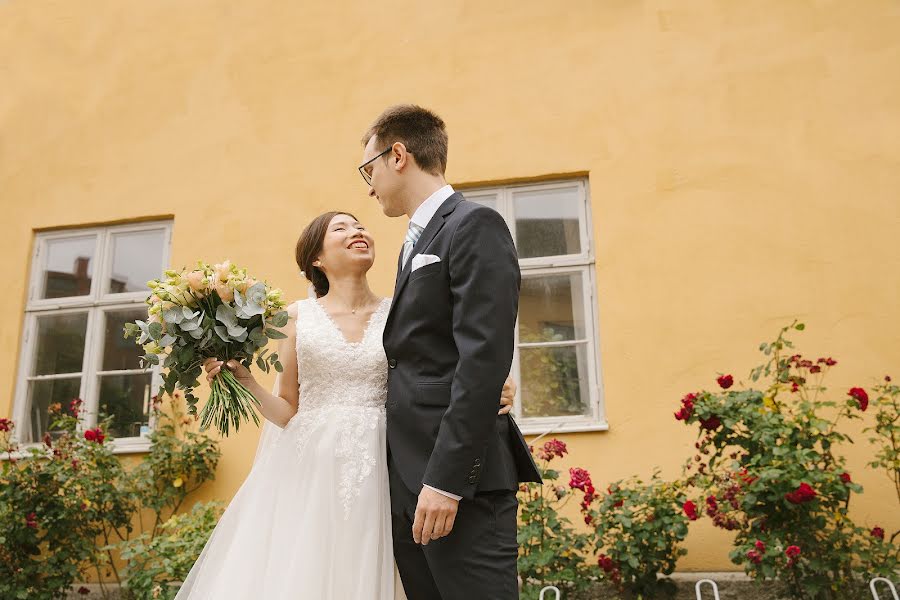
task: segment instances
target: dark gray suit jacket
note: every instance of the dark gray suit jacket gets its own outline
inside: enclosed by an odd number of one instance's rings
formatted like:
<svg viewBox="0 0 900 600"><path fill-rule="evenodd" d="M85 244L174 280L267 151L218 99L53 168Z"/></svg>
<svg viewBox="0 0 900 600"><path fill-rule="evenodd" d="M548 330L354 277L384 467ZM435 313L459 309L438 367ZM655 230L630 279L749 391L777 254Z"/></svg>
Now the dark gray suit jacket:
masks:
<svg viewBox="0 0 900 600"><path fill-rule="evenodd" d="M398 275L393 301L382 338L389 365L387 409L387 437L389 464L416 495L424 484L470 499L478 492L517 489L519 481L541 481L523 436L510 415L497 416L498 400L512 361L520 279L517 254L509 231L501 216L493 210L464 200L462 194L454 193L436 212L413 249L410 259ZM416 254L437 255L441 261L410 271Z"/></svg>

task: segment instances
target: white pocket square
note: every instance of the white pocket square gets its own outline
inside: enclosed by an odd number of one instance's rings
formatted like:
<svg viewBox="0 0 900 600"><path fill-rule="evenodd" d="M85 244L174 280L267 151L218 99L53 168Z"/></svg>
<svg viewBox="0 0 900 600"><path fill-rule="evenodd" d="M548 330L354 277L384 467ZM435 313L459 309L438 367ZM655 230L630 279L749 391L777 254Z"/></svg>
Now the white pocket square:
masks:
<svg viewBox="0 0 900 600"><path fill-rule="evenodd" d="M420 268L430 264L437 263L441 261L440 257L435 255L423 254L418 254L413 256L411 266L411 272L413 272Z"/></svg>

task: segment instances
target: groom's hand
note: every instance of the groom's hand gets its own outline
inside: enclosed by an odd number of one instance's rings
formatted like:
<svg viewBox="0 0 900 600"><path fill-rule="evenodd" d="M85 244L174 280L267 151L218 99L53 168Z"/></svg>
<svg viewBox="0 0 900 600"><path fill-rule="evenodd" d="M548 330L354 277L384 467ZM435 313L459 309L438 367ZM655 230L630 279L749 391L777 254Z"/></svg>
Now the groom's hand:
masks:
<svg viewBox="0 0 900 600"><path fill-rule="evenodd" d="M430 541L438 539L447 535L452 531L458 508L459 501L444 495L427 487L423 487L418 499L412 531L415 542L426 546Z"/></svg>

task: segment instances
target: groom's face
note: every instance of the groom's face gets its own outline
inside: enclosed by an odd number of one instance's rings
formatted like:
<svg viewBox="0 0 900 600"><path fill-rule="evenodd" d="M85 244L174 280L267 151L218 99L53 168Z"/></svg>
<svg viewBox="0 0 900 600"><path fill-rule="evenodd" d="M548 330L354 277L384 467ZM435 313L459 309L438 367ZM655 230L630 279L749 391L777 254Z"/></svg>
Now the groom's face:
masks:
<svg viewBox="0 0 900 600"><path fill-rule="evenodd" d="M392 166L397 163L392 151L379 157L387 148L381 147L375 135L368 142L364 150L362 164L368 163L366 168L370 178L369 196L375 198L379 203L384 213L390 217L397 217L405 214L401 201L400 191L402 187L401 173Z"/></svg>

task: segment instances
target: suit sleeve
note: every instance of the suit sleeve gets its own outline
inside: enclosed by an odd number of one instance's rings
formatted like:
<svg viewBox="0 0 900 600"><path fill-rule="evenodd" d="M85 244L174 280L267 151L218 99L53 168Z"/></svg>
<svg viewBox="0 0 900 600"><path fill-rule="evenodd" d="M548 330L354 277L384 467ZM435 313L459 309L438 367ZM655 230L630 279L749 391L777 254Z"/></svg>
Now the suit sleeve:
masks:
<svg viewBox="0 0 900 600"><path fill-rule="evenodd" d="M452 382L450 403L442 419L434 448L424 475L424 484L470 499L474 496L490 436L495 435L498 401L512 362L520 283L518 258L510 232L501 216L490 208L478 207L465 216L452 237L448 266L452 299L452 330L459 358Z"/></svg>

